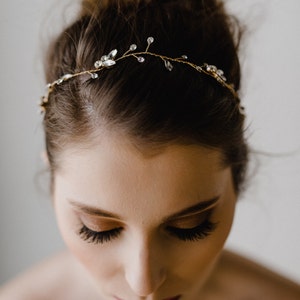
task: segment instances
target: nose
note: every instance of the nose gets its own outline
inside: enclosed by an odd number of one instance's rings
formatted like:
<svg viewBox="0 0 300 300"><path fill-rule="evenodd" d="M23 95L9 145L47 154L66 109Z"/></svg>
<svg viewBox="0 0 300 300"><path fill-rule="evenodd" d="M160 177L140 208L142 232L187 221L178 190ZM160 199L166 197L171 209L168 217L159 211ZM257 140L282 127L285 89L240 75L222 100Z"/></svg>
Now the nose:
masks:
<svg viewBox="0 0 300 300"><path fill-rule="evenodd" d="M161 249L154 247L150 243L144 242L139 248L135 248L128 256L128 260L126 266L125 274L126 280L129 285L131 289L137 296L141 297L145 297L150 295L154 293L164 282L166 278L166 271L164 267L163 260L164 262L163 255Z"/></svg>

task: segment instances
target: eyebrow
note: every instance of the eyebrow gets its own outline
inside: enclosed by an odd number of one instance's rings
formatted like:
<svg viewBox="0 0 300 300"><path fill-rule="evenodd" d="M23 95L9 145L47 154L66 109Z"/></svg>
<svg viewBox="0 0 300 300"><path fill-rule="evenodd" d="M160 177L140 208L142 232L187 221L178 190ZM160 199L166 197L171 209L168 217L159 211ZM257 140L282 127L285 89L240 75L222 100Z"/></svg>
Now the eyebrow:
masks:
<svg viewBox="0 0 300 300"><path fill-rule="evenodd" d="M164 222L166 222L172 219L177 219L177 218L197 213L204 211L212 207L219 200L220 196L217 196L209 200L202 201L196 204L189 207L183 209L165 218ZM118 215L99 208L98 208L77 202L73 200L69 199L69 203L73 206L81 210L81 211L90 215L102 217L113 218L121 220L121 216Z"/></svg>
<svg viewBox="0 0 300 300"><path fill-rule="evenodd" d="M171 220L187 216L202 212L207 210L214 206L217 202L219 200L220 196L216 196L211 199L203 201L203 200L200 202L196 204L189 207L183 209L178 212L175 213L165 219L164 222L167 222Z"/></svg>
<svg viewBox="0 0 300 300"><path fill-rule="evenodd" d="M86 205L69 199L69 203L75 207L81 210L81 211L90 215L102 217L113 218L118 219L122 219L121 217L116 214L114 214L105 210L91 206Z"/></svg>

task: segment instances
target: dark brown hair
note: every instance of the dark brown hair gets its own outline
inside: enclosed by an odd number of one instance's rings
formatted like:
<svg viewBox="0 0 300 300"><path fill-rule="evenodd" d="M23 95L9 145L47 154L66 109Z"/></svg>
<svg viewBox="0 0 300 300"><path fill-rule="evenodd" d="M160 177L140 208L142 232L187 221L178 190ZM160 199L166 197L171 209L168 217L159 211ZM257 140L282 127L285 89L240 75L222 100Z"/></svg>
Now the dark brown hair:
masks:
<svg viewBox="0 0 300 300"><path fill-rule="evenodd" d="M74 143L88 143L92 138L93 134L103 128L122 132L136 142L151 147L160 145L162 147L170 143L195 144L220 150L223 154L225 163L231 167L235 188L238 193L243 182L247 161L247 147L244 136L244 116L239 109L239 101L230 91L208 76L201 74L189 67L181 64L175 65L172 72L168 72L161 61L154 57L147 57L144 63L140 64L133 58L124 59L111 69L101 71L96 81L88 76L80 76L57 86L51 94L44 118L44 126L46 137L46 146L51 167L52 174L58 166L58 154L68 145ZM150 51L177 58L185 53L191 62L201 65L205 62L215 65L224 71L229 82L234 84L237 90L240 86L240 66L237 53L240 37L240 29L236 20L228 16L221 1L213 0L166 1L152 0L128 0L92 1L83 1L82 10L77 20L57 37L50 46L45 65L46 78L49 83L65 74L92 69L95 61L115 48L121 53L125 52L133 42L141 49L145 49L147 37L152 36L156 39Z"/></svg>

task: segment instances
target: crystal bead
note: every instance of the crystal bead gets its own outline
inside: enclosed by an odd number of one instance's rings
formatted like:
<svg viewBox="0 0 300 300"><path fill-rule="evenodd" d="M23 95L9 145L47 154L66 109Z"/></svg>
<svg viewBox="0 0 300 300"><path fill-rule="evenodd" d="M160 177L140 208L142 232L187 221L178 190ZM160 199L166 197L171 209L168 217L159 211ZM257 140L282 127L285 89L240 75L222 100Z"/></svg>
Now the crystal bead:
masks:
<svg viewBox="0 0 300 300"><path fill-rule="evenodd" d="M219 69L218 68L217 73L221 78L224 74L223 70Z"/></svg>
<svg viewBox="0 0 300 300"><path fill-rule="evenodd" d="M207 65L206 68L207 71L210 72L217 72L217 67L213 65Z"/></svg>
<svg viewBox="0 0 300 300"><path fill-rule="evenodd" d="M107 55L108 57L108 59L114 59L116 56L118 51L116 50L118 49L114 49Z"/></svg>
<svg viewBox="0 0 300 300"><path fill-rule="evenodd" d="M71 74L66 74L62 76L63 81L64 80L67 80L73 77L73 75Z"/></svg>
<svg viewBox="0 0 300 300"><path fill-rule="evenodd" d="M165 60L164 63L165 63L165 67L170 71L174 70L173 69L173 66L169 61Z"/></svg>
<svg viewBox="0 0 300 300"><path fill-rule="evenodd" d="M103 61L102 64L104 67L110 67L116 64L117 63L113 60L108 59L108 60Z"/></svg>
<svg viewBox="0 0 300 300"><path fill-rule="evenodd" d="M94 65L96 69L100 68L102 65L102 61L99 60L95 62Z"/></svg>
<svg viewBox="0 0 300 300"><path fill-rule="evenodd" d="M145 62L145 58L141 56L140 56L138 57L137 58L138 62L142 63Z"/></svg>
<svg viewBox="0 0 300 300"><path fill-rule="evenodd" d="M96 79L100 76L96 73L91 73L91 77L92 79Z"/></svg>
<svg viewBox="0 0 300 300"><path fill-rule="evenodd" d="M129 50L131 51L135 51L137 49L137 45L136 44L132 44L132 46L131 44Z"/></svg>
<svg viewBox="0 0 300 300"><path fill-rule="evenodd" d="M222 80L226 82L227 80L227 78L223 75L221 76L220 76Z"/></svg>
<svg viewBox="0 0 300 300"><path fill-rule="evenodd" d="M57 84L59 85L65 80L63 78L59 78L57 81Z"/></svg>
<svg viewBox="0 0 300 300"><path fill-rule="evenodd" d="M181 58L184 58L182 59L187 60L188 58L188 56L186 55L182 55Z"/></svg>
<svg viewBox="0 0 300 300"><path fill-rule="evenodd" d="M216 70L218 70L216 66L212 65L210 65L211 71L216 72L218 71Z"/></svg>
<svg viewBox="0 0 300 300"><path fill-rule="evenodd" d="M108 60L109 59L108 55L103 55L101 58L101 60L102 62Z"/></svg>
<svg viewBox="0 0 300 300"><path fill-rule="evenodd" d="M150 44L154 42L154 38L152 37L148 37L147 39L147 43Z"/></svg>

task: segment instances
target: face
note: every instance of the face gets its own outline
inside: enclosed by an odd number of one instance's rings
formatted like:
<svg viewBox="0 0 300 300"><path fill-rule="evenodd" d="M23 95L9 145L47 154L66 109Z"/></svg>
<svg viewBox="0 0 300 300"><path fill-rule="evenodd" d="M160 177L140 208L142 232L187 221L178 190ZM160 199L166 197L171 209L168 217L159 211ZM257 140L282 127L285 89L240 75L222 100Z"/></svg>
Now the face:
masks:
<svg viewBox="0 0 300 300"><path fill-rule="evenodd" d="M124 138L116 137L106 137L86 150L77 146L66 150L60 156L60 168L54 173L54 203L59 227L66 244L75 257L81 262L93 279L99 295L103 300L190 300L199 299L204 284L208 279L226 240L232 223L236 198L233 188L230 168L223 167L220 153L198 146L171 145L155 153L138 150Z"/></svg>

